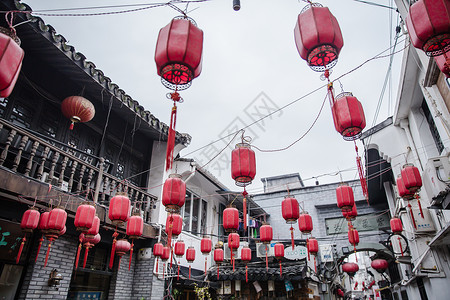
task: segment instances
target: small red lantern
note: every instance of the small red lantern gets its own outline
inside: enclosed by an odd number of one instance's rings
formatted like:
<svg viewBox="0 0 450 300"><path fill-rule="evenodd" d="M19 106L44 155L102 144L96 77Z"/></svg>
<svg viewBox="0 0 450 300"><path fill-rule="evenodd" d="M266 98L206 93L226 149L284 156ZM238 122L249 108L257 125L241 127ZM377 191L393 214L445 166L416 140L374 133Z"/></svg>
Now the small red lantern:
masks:
<svg viewBox="0 0 450 300"><path fill-rule="evenodd" d="M39 230L41 230L42 234L41 238L39 239L39 243L36 256L35 258L35 262L37 262L38 257L42 244L44 240L44 236L47 231L47 227L48 219L50 212L47 211L47 212L42 213L40 216L38 227Z"/></svg>
<svg viewBox="0 0 450 300"><path fill-rule="evenodd" d="M235 265L234 252L232 251L237 251L240 245L240 238L239 234L235 233L230 233L228 236L228 246L230 250L231 255L231 259L233 267L233 272L235 269Z"/></svg>
<svg viewBox="0 0 450 300"><path fill-rule="evenodd" d="M205 273L206 275L207 267L207 254L208 256L212 249L212 240L209 238L204 237L201 241L201 251L204 256L205 254Z"/></svg>
<svg viewBox="0 0 450 300"><path fill-rule="evenodd" d="M71 120L70 130L73 130L74 123L81 122L88 122L93 119L95 114L95 110L94 106L90 101L83 97L79 96L69 96L62 101L61 108L62 112L65 117Z"/></svg>
<svg viewBox="0 0 450 300"><path fill-rule="evenodd" d="M312 218L307 212L303 212L299 217L299 230L304 234L309 234L311 233L313 229L313 225Z"/></svg>
<svg viewBox="0 0 450 300"><path fill-rule="evenodd" d="M376 271L380 273L384 273L389 266L388 262L384 259L376 259L371 262L371 267L376 270Z"/></svg>
<svg viewBox="0 0 450 300"><path fill-rule="evenodd" d="M224 258L224 252L223 248L219 245L216 245L213 255L215 263L217 264L217 279L219 279L219 267L222 262L223 264Z"/></svg>
<svg viewBox="0 0 450 300"><path fill-rule="evenodd" d="M314 262L315 272L317 272L316 257L317 254L319 250L318 241L314 238L312 237L307 239L307 243L308 259L309 259L310 252L312 255L313 253L314 258Z"/></svg>
<svg viewBox="0 0 450 300"><path fill-rule="evenodd" d="M174 249L174 253L176 256L176 257L180 259L184 254L185 252L185 243L182 241L177 241L175 244ZM179 280L180 268L181 260L178 264L177 279L178 280Z"/></svg>
<svg viewBox="0 0 450 300"><path fill-rule="evenodd" d="M83 232L87 238L92 238L98 234L99 232L100 224L100 220L98 216L96 215L95 214L94 220L92 225L87 231Z"/></svg>
<svg viewBox="0 0 450 300"><path fill-rule="evenodd" d="M294 250L294 229L292 225L296 223L300 213L299 212L299 206L298 202L294 197L286 196L284 200L282 202L282 215L283 217L286 221L286 223L291 224L290 230L291 232L291 238L292 250Z"/></svg>
<svg viewBox="0 0 450 300"><path fill-rule="evenodd" d="M348 211L342 211L342 213L344 217L347 221L352 221L356 219L357 215L358 215L357 210L356 204L354 204L352 208L352 210Z"/></svg>
<svg viewBox="0 0 450 300"><path fill-rule="evenodd" d="M120 269L120 267L121 257L127 253L131 248L131 244L125 239L118 239L116 243L115 252L119 258L118 269Z"/></svg>
<svg viewBox="0 0 450 300"><path fill-rule="evenodd" d="M411 200L415 197L414 196L415 193L410 191L406 188L402 178L400 174L397 179L396 182L399 195L401 197L405 200Z"/></svg>
<svg viewBox="0 0 450 300"><path fill-rule="evenodd" d="M351 187L345 184L341 184L336 190L337 203L338 207L344 211L350 211L352 208L354 204L354 196L353 191Z"/></svg>
<svg viewBox="0 0 450 300"><path fill-rule="evenodd" d="M265 244L269 244L272 241L273 237L273 230L271 226L269 225L262 225L260 228L260 241ZM266 245L265 251L266 257L266 269L268 272L268 246Z"/></svg>
<svg viewBox="0 0 450 300"><path fill-rule="evenodd" d="M40 214L38 210L34 207L31 207L31 208L25 211L22 217L21 224L21 228L25 233L24 237L22 239L21 245L20 245L17 257L16 258L16 263L17 265L19 261L26 241L26 233L32 233L34 229L38 228L40 218Z"/></svg>
<svg viewBox="0 0 450 300"><path fill-rule="evenodd" d="M359 271L359 267L358 264L350 262L346 263L345 262L342 266L342 271L347 273L350 277L352 277Z"/></svg>
<svg viewBox="0 0 450 300"><path fill-rule="evenodd" d="M94 206L90 204L86 203L82 203L77 209L74 222L75 227L80 231L86 231L90 229L93 225L94 221L94 218L96 214L96 210Z"/></svg>
<svg viewBox="0 0 450 300"><path fill-rule="evenodd" d="M284 252L285 248L283 244L279 243L276 243L274 246L274 254L275 258L279 260L280 274L280 278L282 275L282 265L281 261L284 257Z"/></svg>
<svg viewBox="0 0 450 300"><path fill-rule="evenodd" d="M163 262L163 280L165 276L166 263L167 261L170 257L171 251L170 247L166 246L165 245L162 249L161 259Z"/></svg>
<svg viewBox="0 0 450 300"><path fill-rule="evenodd" d="M153 255L157 258L156 265L156 269L158 273L158 263L159 259L163 254L164 247L162 243L158 242L159 243L155 243L153 247Z"/></svg>
<svg viewBox="0 0 450 300"><path fill-rule="evenodd" d="M24 52L20 46L20 41L15 34L15 32L10 31L4 28L1 28L0 35L0 97L6 98L10 95L15 85L19 75L22 64L22 61L24 56Z"/></svg>
<svg viewBox="0 0 450 300"><path fill-rule="evenodd" d="M391 217L390 224L391 230L393 234L401 234L401 233L403 230L401 219L397 217L393 217L392 219Z"/></svg>
<svg viewBox="0 0 450 300"><path fill-rule="evenodd" d="M93 237L89 237L83 234L83 233L79 236L83 235L82 240L82 242L85 248L85 251L83 263L83 268L87 267L86 266L89 249L90 249L101 241L101 237L100 234L97 234ZM77 261L78 263L78 258Z"/></svg>
<svg viewBox="0 0 450 300"><path fill-rule="evenodd" d="M129 219L131 207L131 203L126 193L118 192L115 196L110 199L109 209L108 216L112 223L112 224L116 226L116 230L113 234L113 241L111 253L110 258L109 268L112 269L114 261L115 253L115 249L118 235L117 230L117 226L120 226Z"/></svg>
<svg viewBox="0 0 450 300"><path fill-rule="evenodd" d="M168 214L167 217L166 222L166 226L165 230L168 236L168 244L170 248L171 246L171 242L172 238L176 238L182 231L183 221L182 217L178 214Z"/></svg>
<svg viewBox="0 0 450 300"><path fill-rule="evenodd" d="M126 233L132 241L131 244L130 254L129 265L129 269L130 271L134 244L134 239L136 239L143 235L143 228L144 224L143 219L139 214L134 214L134 215L130 217L127 223Z"/></svg>
<svg viewBox="0 0 450 300"><path fill-rule="evenodd" d="M248 282L248 268L247 263L251 261L251 249L248 247L243 247L241 250L241 260L245 263L246 275L246 282Z"/></svg>
<svg viewBox="0 0 450 300"><path fill-rule="evenodd" d="M49 242L46 256L45 260L44 267L46 267L48 260L51 248L52 242L58 238L61 232L64 228L66 223L67 217L67 213L63 209L59 208L55 208L50 211L48 218L46 231L45 235Z"/></svg>
<svg viewBox="0 0 450 300"><path fill-rule="evenodd" d="M406 23L411 40L411 41L415 48L422 49L429 56L433 56L440 55L450 50L450 3L446 0L419 0L412 5L406 18Z"/></svg>
<svg viewBox="0 0 450 300"><path fill-rule="evenodd" d="M235 181L236 185L243 187L250 185L256 174L256 165L255 152L251 148L250 144L243 142L238 144L232 152L231 163L232 163L231 168L232 177Z"/></svg>
<svg viewBox="0 0 450 300"><path fill-rule="evenodd" d="M401 171L401 177L405 186L407 190L414 193L418 191L422 186L422 180L418 168L411 164L408 164L404 165Z"/></svg>
<svg viewBox="0 0 450 300"><path fill-rule="evenodd" d="M359 243L359 234L357 230L351 227L350 227L348 231L348 237L349 243L353 245L354 246L354 250L356 253L356 245L360 244Z"/></svg>
<svg viewBox="0 0 450 300"><path fill-rule="evenodd" d="M195 260L195 248L191 246L191 247L188 248L186 252L186 259L190 265L189 266L189 280L191 277L191 265Z"/></svg>
<svg viewBox="0 0 450 300"><path fill-rule="evenodd" d="M223 212L223 226L226 232L236 232L239 226L239 212L236 208L232 207L227 207Z"/></svg>
<svg viewBox="0 0 450 300"><path fill-rule="evenodd" d="M332 105L332 112L335 128L339 133L343 136L344 140L353 140L358 139L361 135L362 130L366 127L366 122L365 117L362 105L351 93L345 92L336 96L334 103Z"/></svg>
<svg viewBox="0 0 450 300"><path fill-rule="evenodd" d="M167 212L175 213L179 213L180 209L185 203L186 191L186 186L185 182L181 179L181 175L177 174L171 174L164 183L163 190L162 199L162 203L165 207Z"/></svg>
<svg viewBox="0 0 450 300"><path fill-rule="evenodd" d="M294 31L295 42L300 55L314 71L324 71L333 67L337 62L338 56L340 51L343 46L343 37L338 23L336 19L331 13L327 7L323 7L319 3L314 3L306 6L298 16L297 22Z"/></svg>

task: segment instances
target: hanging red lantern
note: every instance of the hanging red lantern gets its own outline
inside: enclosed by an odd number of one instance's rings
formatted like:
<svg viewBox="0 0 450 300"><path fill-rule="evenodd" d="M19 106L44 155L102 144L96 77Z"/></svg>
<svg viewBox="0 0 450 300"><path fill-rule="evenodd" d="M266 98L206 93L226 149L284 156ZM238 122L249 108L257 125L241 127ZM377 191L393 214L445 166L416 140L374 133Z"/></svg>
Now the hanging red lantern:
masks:
<svg viewBox="0 0 450 300"><path fill-rule="evenodd" d="M358 264L350 262L346 263L345 262L342 266L342 271L347 273L350 277L352 277L359 271L359 267Z"/></svg>
<svg viewBox="0 0 450 300"><path fill-rule="evenodd" d="M204 237L201 241L201 251L204 256L205 254L205 274L206 276L207 266L207 254L208 256L212 249L212 241L210 238Z"/></svg>
<svg viewBox="0 0 450 300"><path fill-rule="evenodd" d="M400 174L397 178L396 182L399 195L401 197L405 200L411 200L415 197L414 196L415 193L410 191L406 188L402 178Z"/></svg>
<svg viewBox="0 0 450 300"><path fill-rule="evenodd" d="M165 207L167 212L176 213L180 213L180 208L184 205L185 201L186 193L186 186L185 182L181 179L181 175L177 174L171 174L164 183L163 190L162 199L162 203Z"/></svg>
<svg viewBox="0 0 450 300"><path fill-rule="evenodd" d="M352 221L356 219L357 215L358 215L357 210L356 204L354 204L352 208L352 210L348 211L342 211L343 217L348 221Z"/></svg>
<svg viewBox="0 0 450 300"><path fill-rule="evenodd" d="M266 244L265 250L266 262L266 269L268 272L268 248L267 244L270 244L273 238L273 230L271 226L269 225L262 225L260 228L260 241L265 244Z"/></svg>
<svg viewBox="0 0 450 300"><path fill-rule="evenodd" d="M294 31L294 36L297 49L302 59L306 60L309 66L315 71L324 71L334 67L337 61L340 51L343 46L343 37L338 23L336 19L331 13L327 7L323 7L319 3L314 3L306 6L298 16L297 22Z"/></svg>
<svg viewBox="0 0 450 300"><path fill-rule="evenodd" d="M237 251L240 245L240 238L239 234L233 232L228 235L228 246L230 250L231 256L231 260L233 267L233 272L235 269L235 265L234 252L232 251Z"/></svg>
<svg viewBox="0 0 450 300"><path fill-rule="evenodd" d="M47 232L47 227L48 219L50 212L47 211L47 212L42 213L40 216L38 227L39 231L40 229L42 233L40 240L39 238L39 243L36 256L35 259L35 264L37 261L38 257L42 244L44 240L45 233Z"/></svg>
<svg viewBox="0 0 450 300"><path fill-rule="evenodd" d="M161 259L163 262L163 280L165 279L165 275L166 263L169 258L170 258L171 254L171 248L167 246L164 246L162 249Z"/></svg>
<svg viewBox="0 0 450 300"><path fill-rule="evenodd" d="M79 96L69 96L62 101L61 108L62 112L65 117L71 120L70 130L73 130L75 123L80 122L88 122L93 119L95 114L95 110L94 106L90 101L83 97Z"/></svg>
<svg viewBox="0 0 450 300"><path fill-rule="evenodd" d="M94 220L92 225L88 230L83 232L86 237L88 238L92 238L96 236L99 232L100 224L100 220L98 216L96 215L95 214Z"/></svg>
<svg viewBox="0 0 450 300"><path fill-rule="evenodd" d="M15 85L19 75L22 65L22 61L24 56L24 52L20 46L20 41L15 34L15 29L11 25L12 31L0 27L0 97L4 98L8 97L11 93Z"/></svg>
<svg viewBox="0 0 450 300"><path fill-rule="evenodd" d="M185 243L182 241L178 241L175 243L174 250L174 254L175 254L177 258L181 259L185 252ZM180 268L181 261L179 261L178 266L177 276L177 280L179 280Z"/></svg>
<svg viewBox="0 0 450 300"><path fill-rule="evenodd" d="M447 57L450 55L438 55L440 56L435 56L434 59L438 67L444 75L448 78L450 77L450 63L448 62L447 61Z"/></svg>
<svg viewBox="0 0 450 300"><path fill-rule="evenodd" d="M78 231L86 231L90 229L93 225L94 221L94 218L96 214L96 210L94 206L89 203L84 203L78 206L75 217L74 224Z"/></svg>
<svg viewBox="0 0 450 300"><path fill-rule="evenodd" d="M337 203L338 207L344 211L350 211L352 208L354 204L354 196L353 191L351 187L345 184L341 184L336 190Z"/></svg>
<svg viewBox="0 0 450 300"><path fill-rule="evenodd" d="M332 105L332 112L335 128L339 133L343 136L344 140L353 140L358 139L361 135L362 130L366 127L366 122L365 117L362 105L357 98L352 95L352 93L344 92L336 96L335 100Z"/></svg>
<svg viewBox="0 0 450 300"><path fill-rule="evenodd" d="M401 171L401 177L405 186L407 190L414 193L418 191L422 186L422 180L418 168L411 164L408 164L404 165Z"/></svg>
<svg viewBox="0 0 450 300"><path fill-rule="evenodd" d="M282 264L281 262L284 257L284 253L285 249L284 245L280 243L276 243L274 246L274 255L277 260L278 258L279 263L280 273L280 278L282 275Z"/></svg>
<svg viewBox="0 0 450 300"><path fill-rule="evenodd" d="M118 268L117 268L119 271L120 267L121 257L127 253L130 249L131 248L131 244L125 239L119 239L118 241L117 239L115 250L116 255L119 257Z"/></svg>
<svg viewBox="0 0 450 300"><path fill-rule="evenodd" d="M110 199L109 207L108 216L114 226L116 226L115 232L113 234L113 241L110 258L109 268L112 269L114 261L115 253L115 249L118 235L117 230L117 226L120 226L129 219L131 207L131 203L126 193L118 192L115 196Z"/></svg>
<svg viewBox="0 0 450 300"><path fill-rule="evenodd" d="M251 249L248 247L243 247L241 250L241 260L245 263L246 275L246 282L248 282L248 268L247 263L251 261Z"/></svg>
<svg viewBox="0 0 450 300"><path fill-rule="evenodd" d="M85 248L85 252L83 262L83 268L86 268L87 259L89 251L89 250L101 241L101 238L100 234L97 234L93 237L89 237L83 234L80 234L85 236L82 239L83 244Z"/></svg>
<svg viewBox="0 0 450 300"><path fill-rule="evenodd" d="M345 295L344 291L343 290L339 288L338 290L337 288L337 295L340 297L344 297Z"/></svg>
<svg viewBox="0 0 450 300"><path fill-rule="evenodd" d="M216 246L213 254L214 260L217 266L217 278L219 281L219 267L222 262L223 264L224 258L224 251L222 247L218 244Z"/></svg>
<svg viewBox="0 0 450 300"><path fill-rule="evenodd" d="M296 223L300 213L299 212L299 206L298 202L295 198L290 196L286 196L284 200L282 202L282 215L284 219L285 219L287 224L291 224L290 230L291 232L291 238L292 250L294 250L294 229L292 225Z"/></svg>
<svg viewBox="0 0 450 300"><path fill-rule="evenodd" d="M133 250L134 246L134 239L136 239L143 235L143 228L144 224L143 219L138 213L130 217L127 223L126 234L128 235L132 242L131 243L130 253L129 266L129 271L131 267L131 266Z"/></svg>
<svg viewBox="0 0 450 300"><path fill-rule="evenodd" d="M353 245L354 249L354 252L356 252L356 247L359 243L359 234L357 230L351 227L350 227L348 231L348 237L349 243Z"/></svg>
<svg viewBox="0 0 450 300"><path fill-rule="evenodd" d="M227 207L223 212L223 226L226 232L234 232L238 230L239 226L239 212L236 208L232 207Z"/></svg>
<svg viewBox="0 0 450 300"><path fill-rule="evenodd" d="M392 219L391 217L390 224L391 230L393 234L401 234L402 230L403 232L403 228L402 224L401 219L397 217L393 217Z"/></svg>
<svg viewBox="0 0 450 300"><path fill-rule="evenodd" d="M243 142L238 144L232 152L231 163L232 163L231 168L232 177L235 181L236 185L243 187L250 185L256 174L256 165L255 152L251 148L250 144Z"/></svg>
<svg viewBox="0 0 450 300"><path fill-rule="evenodd" d="M388 262L384 259L376 259L371 262L371 267L376 270L376 271L380 273L384 273L389 266Z"/></svg>
<svg viewBox="0 0 450 300"><path fill-rule="evenodd" d="M311 233L313 229L313 225L312 218L307 212L304 212L300 214L298 224L299 222L299 229L302 233L303 234L309 234Z"/></svg>
<svg viewBox="0 0 450 300"><path fill-rule="evenodd" d="M38 227L40 218L40 214L36 207L32 207L31 208L25 211L22 217L21 224L21 228L25 233L24 238L23 236L22 240L16 259L16 264L18 264L26 241L26 235L27 233L31 233Z"/></svg>
<svg viewBox="0 0 450 300"><path fill-rule="evenodd" d="M433 56L440 55L450 50L450 3L446 0L419 0L412 5L406 18L406 23L412 44L417 48L422 50L429 56Z"/></svg>
<svg viewBox="0 0 450 300"><path fill-rule="evenodd" d="M163 249L164 247L162 243L158 242L159 243L155 243L153 247L153 255L157 258L156 265L156 269L158 273L158 265L159 259L162 255L163 253Z"/></svg>
<svg viewBox="0 0 450 300"><path fill-rule="evenodd" d="M191 246L186 251L186 260L188 261L189 265L189 280L191 277L191 265L195 260L195 248Z"/></svg>
<svg viewBox="0 0 450 300"><path fill-rule="evenodd" d="M307 243L308 259L310 258L309 254L313 254L314 258L314 263L315 271L317 274L316 256L319 250L318 241L314 238L312 237L307 239Z"/></svg>
<svg viewBox="0 0 450 300"><path fill-rule="evenodd" d="M182 217L178 214L168 214L167 217L166 222L166 226L165 230L168 236L168 244L170 248L171 246L171 242L172 238L175 238L182 233L183 220Z"/></svg>
<svg viewBox="0 0 450 300"><path fill-rule="evenodd" d="M48 218L46 231L45 235L49 242L46 256L45 260L44 267L46 267L48 260L51 248L52 242L58 238L61 232L64 228L66 223L67 217L67 213L63 209L59 208L55 208L50 211Z"/></svg>

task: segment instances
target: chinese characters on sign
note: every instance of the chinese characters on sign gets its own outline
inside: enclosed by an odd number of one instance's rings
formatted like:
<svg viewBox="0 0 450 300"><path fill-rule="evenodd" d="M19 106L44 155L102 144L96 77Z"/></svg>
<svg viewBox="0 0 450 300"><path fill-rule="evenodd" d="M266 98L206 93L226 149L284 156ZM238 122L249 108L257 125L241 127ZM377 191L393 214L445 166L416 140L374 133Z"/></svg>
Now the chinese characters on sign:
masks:
<svg viewBox="0 0 450 300"><path fill-rule="evenodd" d="M389 214L378 215L374 214L369 214L357 216L355 221L352 222L355 229L356 229L360 232L367 231L373 231L383 229L390 229ZM348 229L348 225L344 218L341 217L337 218L331 218L325 220L326 225L327 235L340 234L347 233Z"/></svg>

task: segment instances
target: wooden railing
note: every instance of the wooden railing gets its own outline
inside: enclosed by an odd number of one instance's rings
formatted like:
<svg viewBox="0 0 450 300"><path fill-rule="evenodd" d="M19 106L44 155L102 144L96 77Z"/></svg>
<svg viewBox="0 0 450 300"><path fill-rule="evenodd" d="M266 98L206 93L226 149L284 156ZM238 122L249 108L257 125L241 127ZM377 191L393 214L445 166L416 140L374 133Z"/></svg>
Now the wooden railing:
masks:
<svg viewBox="0 0 450 300"><path fill-rule="evenodd" d="M12 124L6 120L0 119L0 166L22 175L50 184L68 193L82 197L87 197L101 205L108 206L109 199L119 192L126 192L131 200L144 210L144 218L148 223L150 220L150 212L157 197L132 184L105 172L105 160L83 152L72 147L43 139L25 129Z"/></svg>

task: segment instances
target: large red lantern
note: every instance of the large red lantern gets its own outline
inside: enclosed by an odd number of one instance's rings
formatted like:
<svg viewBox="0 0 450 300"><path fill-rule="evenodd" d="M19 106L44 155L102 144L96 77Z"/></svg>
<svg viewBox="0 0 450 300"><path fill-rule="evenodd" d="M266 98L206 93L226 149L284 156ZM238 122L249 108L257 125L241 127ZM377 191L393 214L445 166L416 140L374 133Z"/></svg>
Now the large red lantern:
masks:
<svg viewBox="0 0 450 300"><path fill-rule="evenodd" d="M345 184L341 184L336 190L337 203L338 207L344 211L350 211L352 208L354 204L354 196L353 191L351 187Z"/></svg>
<svg viewBox="0 0 450 300"><path fill-rule="evenodd" d="M262 225L260 228L260 241L265 244L266 244L265 250L266 262L266 269L268 272L268 247L267 245L268 243L269 245L273 238L273 230L271 226L269 225Z"/></svg>
<svg viewBox="0 0 450 300"><path fill-rule="evenodd" d="M291 238L292 250L294 250L294 229L292 225L296 223L298 218L299 218L299 206L298 202L295 198L290 196L286 196L284 200L282 202L282 215L285 220L286 220L286 223L291 224L290 230L291 232Z"/></svg>
<svg viewBox="0 0 450 300"><path fill-rule="evenodd" d="M248 247L243 247L241 250L241 260L245 263L246 275L246 282L248 282L248 268L247 263L251 261L251 249Z"/></svg>
<svg viewBox="0 0 450 300"><path fill-rule="evenodd" d="M98 234L99 232L100 224L100 220L98 216L96 215L94 218L93 224L92 225L88 230L83 232L87 238L92 238Z"/></svg>
<svg viewBox="0 0 450 300"><path fill-rule="evenodd" d="M224 258L224 252L223 248L219 245L216 245L215 249L213 254L214 260L217 266L217 278L219 281L219 267L222 262L223 264Z"/></svg>
<svg viewBox="0 0 450 300"><path fill-rule="evenodd" d="M405 200L411 200L415 197L414 196L415 193L410 191L406 188L402 178L401 175L399 175L396 181L398 192L400 197L401 197Z"/></svg>
<svg viewBox="0 0 450 300"><path fill-rule="evenodd" d="M186 191L186 186L185 182L181 179L181 175L177 174L171 174L166 180L163 187L162 202L168 212L175 213L179 213L180 209L185 203Z"/></svg>
<svg viewBox="0 0 450 300"><path fill-rule="evenodd" d="M143 219L139 214L134 214L134 215L130 217L127 223L126 233L132 241L131 244L130 253L129 266L129 271L131 267L131 266L133 250L134 246L134 239L136 239L143 235L143 228L144 224Z"/></svg>
<svg viewBox="0 0 450 300"><path fill-rule="evenodd" d="M348 221L352 221L356 219L357 215L358 215L357 210L356 204L354 204L352 208L352 210L348 211L342 211L343 217Z"/></svg>
<svg viewBox="0 0 450 300"><path fill-rule="evenodd" d="M94 106L90 101L83 97L79 96L69 96L62 101L61 108L62 112L65 117L71 120L70 130L73 130L75 123L80 122L88 122L93 119L95 114L95 110Z"/></svg>
<svg viewBox="0 0 450 300"><path fill-rule="evenodd" d="M304 234L309 234L311 233L313 229L313 225L312 218L307 212L304 212L300 214L298 224L299 222L299 230Z"/></svg>
<svg viewBox="0 0 450 300"><path fill-rule="evenodd" d="M346 263L345 262L342 266L342 271L347 273L350 277L352 277L359 271L359 267L358 264L350 262Z"/></svg>
<svg viewBox="0 0 450 300"><path fill-rule="evenodd" d="M384 259L376 259L371 262L371 267L376 270L376 271L380 273L384 273L387 268L388 270L389 265L387 261Z"/></svg>
<svg viewBox="0 0 450 300"><path fill-rule="evenodd" d="M243 186L250 185L256 174L256 165L255 152L251 148L250 144L243 142L238 144L232 152L231 163L232 161L231 169L232 177L235 181L236 185Z"/></svg>
<svg viewBox="0 0 450 300"><path fill-rule="evenodd" d="M181 234L182 230L183 221L182 217L178 214L168 214L167 217L166 222L166 226L165 230L168 236L168 244L170 248L171 246L171 242L172 238L176 238L177 236Z"/></svg>
<svg viewBox="0 0 450 300"><path fill-rule="evenodd" d="M314 71L324 71L333 67L337 62L338 56L340 51L343 46L343 37L338 23L336 19L331 13L327 7L323 7L319 3L314 3L306 6L298 16L297 22L294 31L294 36L297 49L300 55Z"/></svg>
<svg viewBox="0 0 450 300"><path fill-rule="evenodd" d="M280 278L282 275L282 264L281 262L284 257L284 252L285 248L283 244L279 243L276 243L274 246L274 255L277 260L278 258L279 263L280 273Z"/></svg>
<svg viewBox="0 0 450 300"><path fill-rule="evenodd" d="M163 254L163 249L164 247L162 243L158 242L159 243L155 243L153 247L153 254L156 258L156 269L158 273L158 265L159 259Z"/></svg>
<svg viewBox="0 0 450 300"><path fill-rule="evenodd" d="M176 256L176 257L180 259L184 254L185 252L185 243L182 241L177 241L175 244L174 249L174 253ZM179 261L177 271L177 280L179 280L180 268L181 261Z"/></svg>
<svg viewBox="0 0 450 300"><path fill-rule="evenodd" d="M75 217L74 224L78 231L83 231L83 232L88 230L93 226L94 220L96 214L96 210L94 206L90 204L86 203L82 203L77 209Z"/></svg>
<svg viewBox="0 0 450 300"><path fill-rule="evenodd" d="M112 223L116 228L115 232L113 234L113 241L111 253L110 258L109 268L112 269L114 261L115 253L115 249L118 235L117 231L117 226L120 226L129 219L130 215L131 206L131 202L126 193L119 192L113 197L110 200L108 216Z"/></svg>
<svg viewBox="0 0 450 300"><path fill-rule="evenodd" d="M223 226L226 232L234 232L238 230L239 224L239 212L236 208L232 207L227 207L223 212Z"/></svg>
<svg viewBox="0 0 450 300"><path fill-rule="evenodd" d="M22 64L24 53L20 46L20 41L15 34L15 31L10 31L4 28L0 28L0 97L6 98L10 95L15 85L19 75Z"/></svg>
<svg viewBox="0 0 450 300"><path fill-rule="evenodd" d="M318 241L314 238L312 237L307 239L307 243L308 259L310 258L310 254L313 254L314 258L314 262L315 272L317 272L316 257L317 254L319 250Z"/></svg>
<svg viewBox="0 0 450 300"><path fill-rule="evenodd" d="M240 237L238 233L235 233L233 232L228 235L228 246L230 250L231 256L231 260L233 267L233 272L235 269L235 265L234 252L232 251L237 251L240 245Z"/></svg>
<svg viewBox="0 0 450 300"><path fill-rule="evenodd" d="M361 135L362 130L366 127L366 122L365 117L362 105L357 98L350 93L345 92L336 96L334 103L332 105L332 112L335 128L343 137L346 140L353 140L358 139Z"/></svg>
<svg viewBox="0 0 450 300"><path fill-rule="evenodd" d="M39 243L36 256L35 259L35 264L37 261L38 257L42 244L44 240L45 233L47 232L47 227L48 219L50 212L48 211L43 213L40 216L38 227L39 231L40 229L42 233L40 240L39 238Z"/></svg>
<svg viewBox="0 0 450 300"><path fill-rule="evenodd" d="M23 236L22 240L16 259L16 264L18 264L26 241L26 233L31 233L38 227L40 218L40 214L38 210L34 207L31 207L31 208L25 211L22 217L21 224L21 228L25 233L24 238Z"/></svg>
<svg viewBox="0 0 450 300"><path fill-rule="evenodd" d="M450 3L446 0L419 0L412 5L406 18L406 23L412 44L417 48L423 50L429 56L433 56L440 55L450 50Z"/></svg>
<svg viewBox="0 0 450 300"><path fill-rule="evenodd" d="M206 276L207 266L207 254L208 256L212 249L212 240L209 238L204 237L201 241L201 251L204 256L205 254L205 274Z"/></svg>
<svg viewBox="0 0 450 300"><path fill-rule="evenodd" d="M413 193L418 191L422 186L422 180L418 168L411 164L408 164L404 165L401 171L401 177L406 188L408 190Z"/></svg>
<svg viewBox="0 0 450 300"><path fill-rule="evenodd" d="M195 260L195 248L191 246L186 251L186 260L188 261L189 265L189 280L191 277L191 265Z"/></svg>
<svg viewBox="0 0 450 300"><path fill-rule="evenodd" d="M52 242L58 238L61 232L64 228L66 223L67 217L67 213L66 211L58 207L51 210L48 217L47 226L45 235L49 242L46 256L45 260L44 267L46 267L48 260L51 248Z"/></svg>

